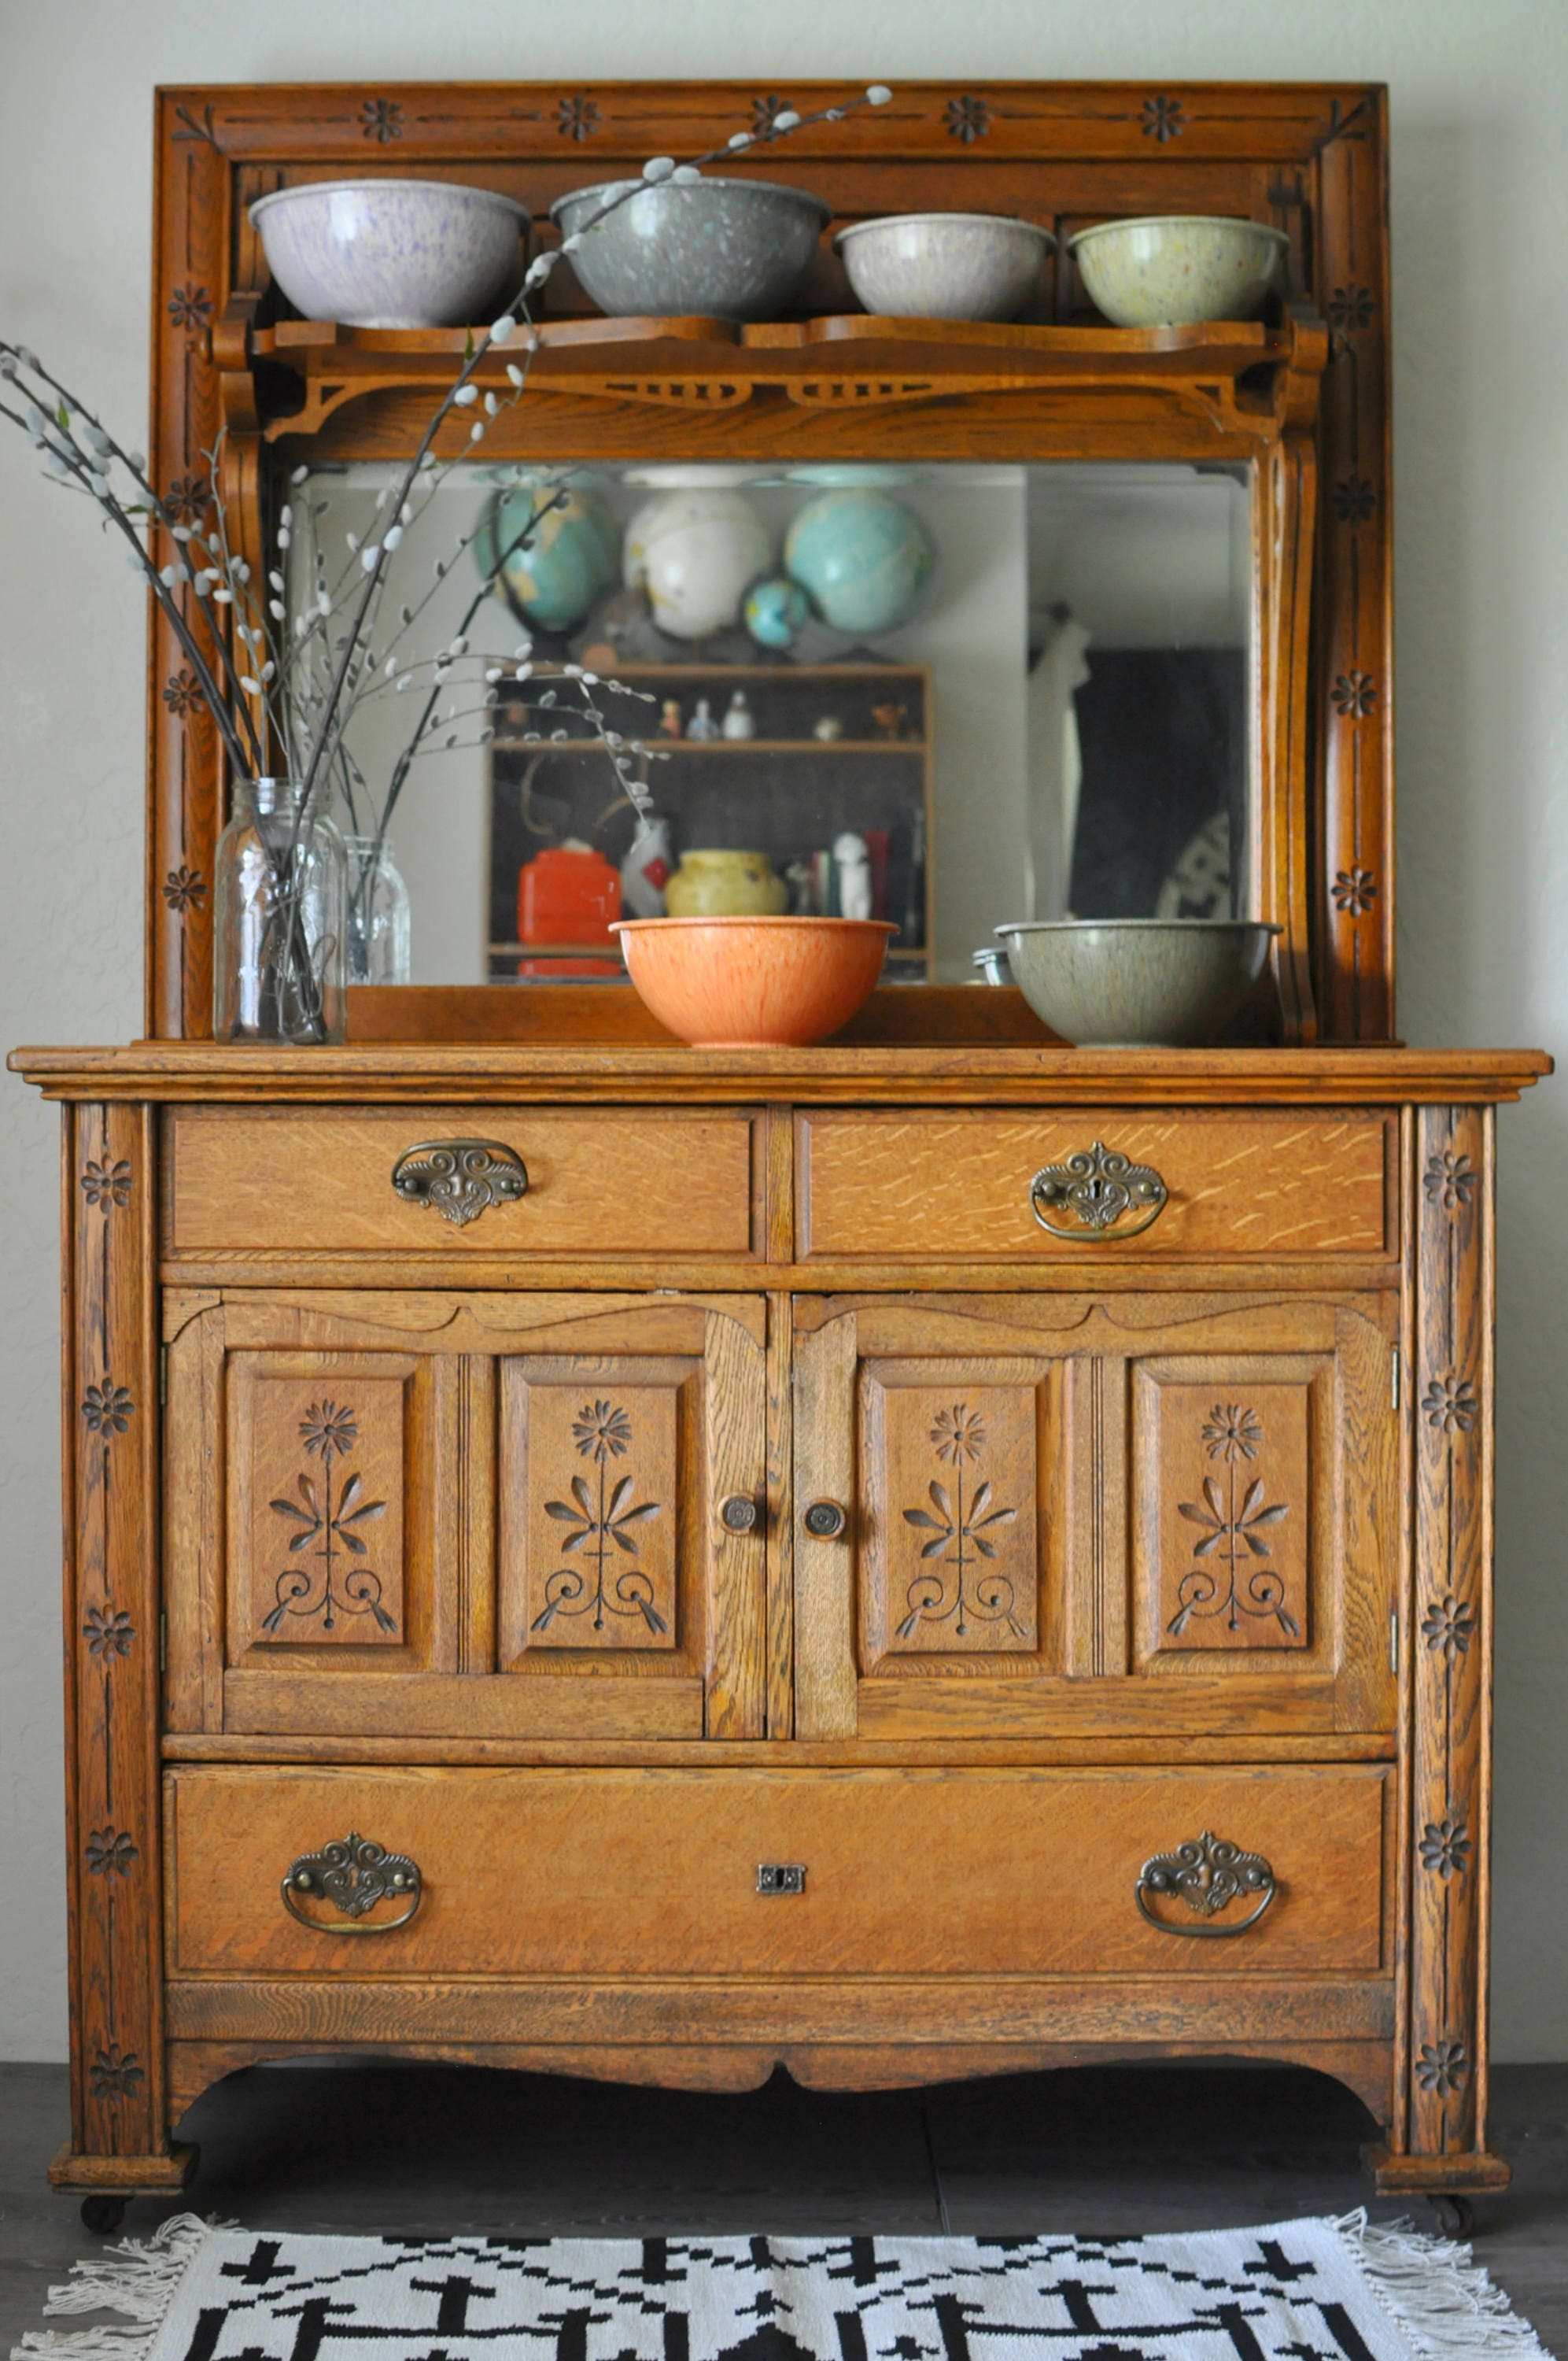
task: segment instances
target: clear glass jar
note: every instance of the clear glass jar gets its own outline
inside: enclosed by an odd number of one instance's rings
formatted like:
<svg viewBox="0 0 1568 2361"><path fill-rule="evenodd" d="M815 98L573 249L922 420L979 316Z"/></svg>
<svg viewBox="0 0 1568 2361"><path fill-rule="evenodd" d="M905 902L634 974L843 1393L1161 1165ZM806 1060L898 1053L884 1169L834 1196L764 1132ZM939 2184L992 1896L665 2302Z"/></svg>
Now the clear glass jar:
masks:
<svg viewBox="0 0 1568 2361"><path fill-rule="evenodd" d="M347 858L347 980L354 984L407 984L411 980L410 901L407 886L398 869L389 838L345 833L344 839Z"/></svg>
<svg viewBox="0 0 1568 2361"><path fill-rule="evenodd" d="M262 778L235 783L231 816L215 854L214 978L214 1038L224 1041L310 1045L342 1041L345 1030L346 860L342 836L313 800L307 808L300 784L287 779Z"/></svg>

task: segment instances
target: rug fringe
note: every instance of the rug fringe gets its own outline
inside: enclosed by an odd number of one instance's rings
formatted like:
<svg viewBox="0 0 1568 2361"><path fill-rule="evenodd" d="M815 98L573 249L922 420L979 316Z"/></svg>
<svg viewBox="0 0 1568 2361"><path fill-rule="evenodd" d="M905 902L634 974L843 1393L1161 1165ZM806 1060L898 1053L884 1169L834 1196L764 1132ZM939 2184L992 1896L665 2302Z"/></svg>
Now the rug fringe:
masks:
<svg viewBox="0 0 1568 2361"><path fill-rule="evenodd" d="M115 2312L138 2324L127 2328L103 2323L77 2332L31 2331L12 2350L12 2361L147 2361L189 2266L217 2224L188 2212L170 2218L147 2240L124 2240L73 2266L70 2282L49 2289L44 2316L57 2317L103 2311Z"/></svg>
<svg viewBox="0 0 1568 2361"><path fill-rule="evenodd" d="M1467 2245L1417 2233L1408 2222L1374 2225L1363 2208L1332 2224L1359 2261L1367 2283L1390 2320L1417 2351L1437 2361L1553 2361L1531 2326L1514 2311L1505 2292L1495 2287Z"/></svg>

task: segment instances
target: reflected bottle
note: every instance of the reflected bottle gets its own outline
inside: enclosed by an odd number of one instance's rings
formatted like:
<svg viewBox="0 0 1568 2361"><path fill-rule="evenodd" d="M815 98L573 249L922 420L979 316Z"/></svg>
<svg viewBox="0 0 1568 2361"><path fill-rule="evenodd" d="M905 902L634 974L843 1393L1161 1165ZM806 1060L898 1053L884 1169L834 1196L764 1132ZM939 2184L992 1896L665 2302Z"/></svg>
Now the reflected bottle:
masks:
<svg viewBox="0 0 1568 2361"><path fill-rule="evenodd" d="M342 1041L345 1031L346 860L343 838L296 781L266 777L235 783L231 817L214 854L214 1037L222 1041L310 1046Z"/></svg>
<svg viewBox="0 0 1568 2361"><path fill-rule="evenodd" d="M344 840L347 859L347 974L350 984L407 984L411 980L411 925L409 892L398 868L390 840L385 836L346 834Z"/></svg>

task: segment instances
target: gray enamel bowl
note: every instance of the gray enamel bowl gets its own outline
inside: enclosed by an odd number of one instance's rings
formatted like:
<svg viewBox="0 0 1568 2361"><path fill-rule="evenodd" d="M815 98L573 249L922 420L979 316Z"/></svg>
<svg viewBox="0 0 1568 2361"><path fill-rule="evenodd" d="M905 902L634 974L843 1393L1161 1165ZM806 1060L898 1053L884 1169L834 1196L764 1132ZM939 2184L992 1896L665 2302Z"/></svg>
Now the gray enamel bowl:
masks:
<svg viewBox="0 0 1568 2361"><path fill-rule="evenodd" d="M532 219L524 207L501 194L465 184L388 178L303 183L269 193L249 206L273 279L304 318L363 327L411 328L485 323L521 282L522 247Z"/></svg>
<svg viewBox="0 0 1568 2361"><path fill-rule="evenodd" d="M550 208L565 239L581 231L583 243L568 258L590 300L609 316L710 315L739 320L773 319L786 310L817 253L831 211L821 200L793 187L757 181L707 177L688 184L610 182L570 192ZM606 203L630 186L638 192L591 228L587 225Z"/></svg>
<svg viewBox="0 0 1568 2361"><path fill-rule="evenodd" d="M1006 949L1014 976L1030 1006L1060 1039L1074 1046L1106 1048L1201 1046L1213 1044L1245 1003L1261 972L1277 926L1260 922L1198 919L1118 919L1020 923L994 928Z"/></svg>

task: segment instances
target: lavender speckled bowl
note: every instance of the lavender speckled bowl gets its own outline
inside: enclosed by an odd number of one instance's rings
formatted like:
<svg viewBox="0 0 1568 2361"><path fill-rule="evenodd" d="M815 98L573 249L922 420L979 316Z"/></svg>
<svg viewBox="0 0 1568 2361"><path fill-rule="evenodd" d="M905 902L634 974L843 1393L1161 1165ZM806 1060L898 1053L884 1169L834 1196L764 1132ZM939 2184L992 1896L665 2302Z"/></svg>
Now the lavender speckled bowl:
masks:
<svg viewBox="0 0 1568 2361"><path fill-rule="evenodd" d="M1246 1000L1264 966L1277 925L1263 922L1195 919L1113 919L1015 923L993 928L1006 949L1014 977L1029 1005L1061 1040L1077 1047L1112 1048L1197 1046L1214 1043Z"/></svg>
<svg viewBox="0 0 1568 2361"><path fill-rule="evenodd" d="M565 238L581 231L584 242L570 256L577 278L591 299L609 315L707 315L741 320L776 319L791 302L814 257L831 212L822 201L796 188L758 181L707 176L695 182L648 184L591 230L585 225L605 203L634 182L600 183L572 192L550 207Z"/></svg>
<svg viewBox="0 0 1568 2361"><path fill-rule="evenodd" d="M401 179L367 179L307 183L280 190L255 201L249 209L272 275L291 302L307 318L374 328L417 328L487 323L495 308L520 286L530 213L509 197L464 184Z"/></svg>
<svg viewBox="0 0 1568 2361"><path fill-rule="evenodd" d="M1262 311L1289 245L1284 232L1249 220L1203 216L1168 216L1107 222L1078 233L1068 242L1087 292L1105 317L1118 326L1143 327L1255 318Z"/></svg>
<svg viewBox="0 0 1568 2361"><path fill-rule="evenodd" d="M832 241L844 264L853 292L868 313L882 315L985 322L1013 320L1037 290L1042 266L1056 247L1053 236L1034 225L1016 218L962 213L930 212L872 219L848 225Z"/></svg>

